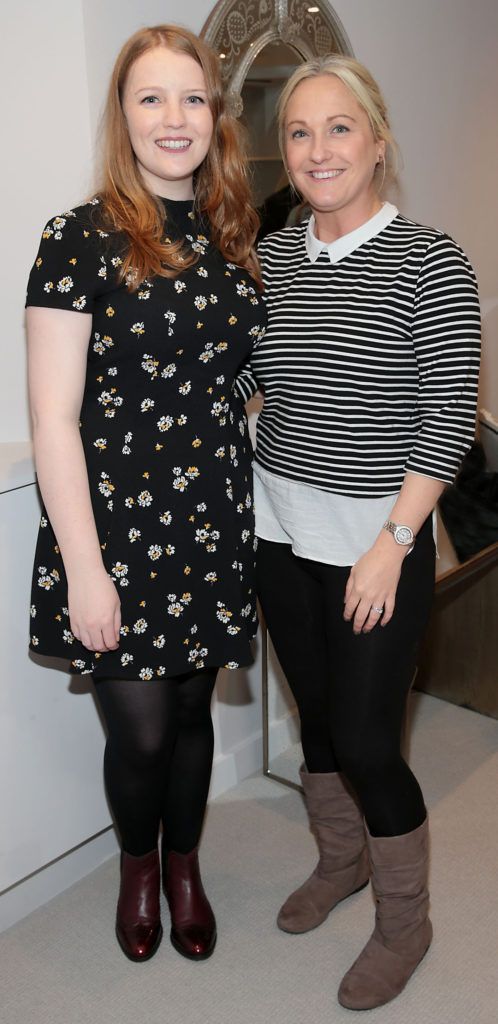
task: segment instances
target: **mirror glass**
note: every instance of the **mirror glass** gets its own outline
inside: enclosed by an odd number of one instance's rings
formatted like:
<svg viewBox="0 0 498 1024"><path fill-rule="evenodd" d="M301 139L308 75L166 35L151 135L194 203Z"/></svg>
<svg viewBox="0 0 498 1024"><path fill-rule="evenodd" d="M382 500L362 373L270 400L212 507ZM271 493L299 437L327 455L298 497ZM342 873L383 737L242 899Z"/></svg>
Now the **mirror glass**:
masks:
<svg viewBox="0 0 498 1024"><path fill-rule="evenodd" d="M297 53L289 46L280 42L273 42L264 47L254 60L248 72L242 88L243 112L240 118L248 133L250 159L253 175L253 188L256 207L260 209L265 199L288 185L279 150L275 112L278 96L283 85L301 61Z"/></svg>

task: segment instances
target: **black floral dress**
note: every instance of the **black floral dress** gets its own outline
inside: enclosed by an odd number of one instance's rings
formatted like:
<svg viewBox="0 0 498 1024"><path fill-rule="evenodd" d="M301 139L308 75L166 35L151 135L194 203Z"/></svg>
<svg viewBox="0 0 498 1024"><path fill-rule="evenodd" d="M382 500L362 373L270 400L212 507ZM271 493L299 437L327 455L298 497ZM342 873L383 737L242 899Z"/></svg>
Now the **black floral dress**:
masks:
<svg viewBox="0 0 498 1024"><path fill-rule="evenodd" d="M119 650L100 654L87 651L71 633L64 566L46 513L42 515L35 558L31 612L31 648L39 653L69 658L74 672L149 680L208 666L240 667L252 661L249 643L256 630L251 454L244 408L232 388L235 376L265 326L264 306L248 273L223 259L194 218L191 202L166 202L165 237L183 237L199 256L197 264L175 279L153 278L131 293L116 279L122 251L119 236L108 236L94 225L96 200L53 219L46 227L28 285L27 305L51 307L93 314L80 424L96 524L106 568L120 593L122 620Z"/></svg>

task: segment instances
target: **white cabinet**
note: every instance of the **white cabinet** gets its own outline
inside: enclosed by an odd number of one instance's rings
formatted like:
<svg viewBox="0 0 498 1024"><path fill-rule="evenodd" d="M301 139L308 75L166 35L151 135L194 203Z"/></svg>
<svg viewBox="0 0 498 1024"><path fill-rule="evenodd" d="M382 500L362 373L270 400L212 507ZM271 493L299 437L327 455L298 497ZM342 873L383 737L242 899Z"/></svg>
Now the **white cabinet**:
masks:
<svg viewBox="0 0 498 1024"><path fill-rule="evenodd" d="M0 494L0 535L2 578L0 598L0 813L2 824L2 839L0 859L0 893L109 825L110 818L102 787L102 757L104 734L97 715L88 677L74 679L52 663L48 668L36 661L28 652L30 581L39 510L36 488L33 483Z"/></svg>

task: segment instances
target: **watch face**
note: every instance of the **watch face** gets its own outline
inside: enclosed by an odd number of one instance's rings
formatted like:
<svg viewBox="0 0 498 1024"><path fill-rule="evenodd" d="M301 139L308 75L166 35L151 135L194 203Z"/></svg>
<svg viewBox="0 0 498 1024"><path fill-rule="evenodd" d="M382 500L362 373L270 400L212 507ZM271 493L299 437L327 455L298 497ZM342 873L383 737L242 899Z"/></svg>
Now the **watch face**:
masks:
<svg viewBox="0 0 498 1024"><path fill-rule="evenodd" d="M395 531L395 538L398 543L402 545L410 545L413 541L413 534L412 530L408 527L402 526L398 526Z"/></svg>

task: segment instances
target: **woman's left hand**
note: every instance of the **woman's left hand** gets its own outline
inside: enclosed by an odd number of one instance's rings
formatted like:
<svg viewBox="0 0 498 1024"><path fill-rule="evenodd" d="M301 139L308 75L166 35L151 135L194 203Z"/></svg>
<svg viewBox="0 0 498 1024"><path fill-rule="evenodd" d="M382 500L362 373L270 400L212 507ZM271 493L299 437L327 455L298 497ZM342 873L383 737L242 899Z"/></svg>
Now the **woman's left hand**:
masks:
<svg viewBox="0 0 498 1024"><path fill-rule="evenodd" d="M397 545L387 533L380 536L375 543L355 564L352 568L346 585L345 596L344 618L348 621L352 620L354 633L369 632L379 623L384 627L390 620L394 611L396 594L403 561L407 550Z"/></svg>

